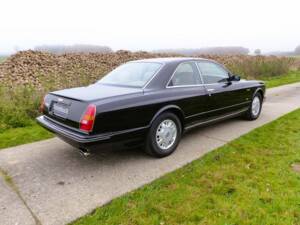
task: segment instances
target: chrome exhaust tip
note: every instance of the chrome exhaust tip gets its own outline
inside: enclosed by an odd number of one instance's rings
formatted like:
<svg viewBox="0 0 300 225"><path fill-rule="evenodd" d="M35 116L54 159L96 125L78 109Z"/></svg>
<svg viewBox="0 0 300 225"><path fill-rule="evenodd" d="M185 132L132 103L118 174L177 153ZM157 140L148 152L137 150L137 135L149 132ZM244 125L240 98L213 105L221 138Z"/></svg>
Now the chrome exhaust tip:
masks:
<svg viewBox="0 0 300 225"><path fill-rule="evenodd" d="M87 157L91 155L90 151L87 149L80 148L79 151L79 152L82 156Z"/></svg>

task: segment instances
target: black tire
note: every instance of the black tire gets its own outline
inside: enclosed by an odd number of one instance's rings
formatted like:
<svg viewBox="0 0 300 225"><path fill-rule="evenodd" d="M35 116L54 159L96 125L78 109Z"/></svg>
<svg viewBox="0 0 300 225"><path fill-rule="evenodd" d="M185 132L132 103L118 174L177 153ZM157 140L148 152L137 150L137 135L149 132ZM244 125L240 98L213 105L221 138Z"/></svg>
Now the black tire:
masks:
<svg viewBox="0 0 300 225"><path fill-rule="evenodd" d="M182 132L182 128L181 123L177 116L174 114L170 112L165 112L158 116L153 122L147 136L145 149L146 153L152 156L159 158L165 157L169 155L175 151L180 141ZM170 120L173 121L173 122L176 126L177 131L175 136L176 136L175 140L169 142L173 142L173 144L169 147L166 149L162 149L164 148L158 145L157 138L158 138L157 133L158 130L163 121L165 122Z"/></svg>
<svg viewBox="0 0 300 225"><path fill-rule="evenodd" d="M251 121L252 120L256 120L260 115L262 108L262 104L263 98L261 94L260 93L256 93L253 97L251 103L247 112L245 113L244 118ZM253 113L253 100L254 102L257 97L259 100L259 109L258 113Z"/></svg>

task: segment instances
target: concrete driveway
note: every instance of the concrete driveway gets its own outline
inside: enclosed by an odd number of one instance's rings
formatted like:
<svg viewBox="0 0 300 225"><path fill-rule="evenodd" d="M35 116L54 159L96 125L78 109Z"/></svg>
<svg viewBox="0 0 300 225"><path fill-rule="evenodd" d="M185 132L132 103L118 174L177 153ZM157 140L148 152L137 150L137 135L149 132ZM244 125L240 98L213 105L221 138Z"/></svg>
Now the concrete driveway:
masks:
<svg viewBox="0 0 300 225"><path fill-rule="evenodd" d="M239 119L233 119L207 127L194 130L185 135L176 152L169 157L161 159L154 159L137 150L125 150L120 149L102 152L89 158L84 158L80 155L70 146L56 138L12 148L0 151L0 165L2 173L6 171L12 178L12 182L6 182L0 176L0 220L2 225L9 224L64 224L72 221L96 208L125 193L141 186L200 157L204 154L242 135L291 111L300 107L300 83L297 83L267 90L267 98L261 116L258 120L249 122Z"/></svg>

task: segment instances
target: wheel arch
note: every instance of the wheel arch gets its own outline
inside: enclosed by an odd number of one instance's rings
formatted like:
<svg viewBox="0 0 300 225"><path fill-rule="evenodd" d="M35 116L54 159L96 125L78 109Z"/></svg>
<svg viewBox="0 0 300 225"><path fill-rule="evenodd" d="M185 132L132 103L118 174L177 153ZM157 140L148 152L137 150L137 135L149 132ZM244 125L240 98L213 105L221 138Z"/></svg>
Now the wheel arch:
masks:
<svg viewBox="0 0 300 225"><path fill-rule="evenodd" d="M252 96L252 99L257 93L261 94L261 95L264 100L264 90L263 89L259 87L260 88L257 88L254 92Z"/></svg>
<svg viewBox="0 0 300 225"><path fill-rule="evenodd" d="M175 114L177 116L181 123L182 129L184 129L185 121L184 122L185 118L185 117L184 113L180 107L176 105L167 105L169 106L165 106L162 108L157 112L156 113L153 117L150 123L150 127L151 126L153 122L157 117L163 113L167 112L171 112Z"/></svg>

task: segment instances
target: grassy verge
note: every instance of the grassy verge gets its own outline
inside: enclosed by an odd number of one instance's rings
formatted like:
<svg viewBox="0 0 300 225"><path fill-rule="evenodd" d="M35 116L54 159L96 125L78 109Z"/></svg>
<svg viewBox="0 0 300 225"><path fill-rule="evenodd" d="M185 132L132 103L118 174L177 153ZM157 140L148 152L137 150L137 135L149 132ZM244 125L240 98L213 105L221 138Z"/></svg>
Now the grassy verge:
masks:
<svg viewBox="0 0 300 225"><path fill-rule="evenodd" d="M28 143L45 139L52 137L53 137L53 134L49 132L37 124L34 123L33 125L25 127L9 129L4 132L0 133L0 149L15 146L22 144Z"/></svg>
<svg viewBox="0 0 300 225"><path fill-rule="evenodd" d="M106 206L97 209L92 213L73 223L77 225L110 224L223 224L300 224L300 195L299 191L300 183L300 175L291 169L291 163L300 162L300 110L297 110L269 124L257 129L187 165L139 189L114 200Z"/></svg>
<svg viewBox="0 0 300 225"><path fill-rule="evenodd" d="M285 75L284 75L267 78L263 78L262 81L263 79L266 83L267 88L270 88L279 86L292 83L299 82L300 82L300 71L292 71Z"/></svg>

